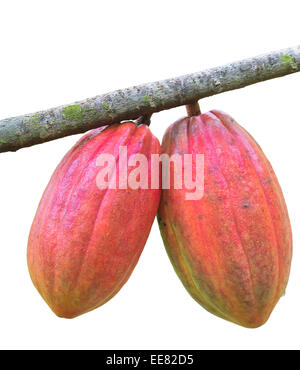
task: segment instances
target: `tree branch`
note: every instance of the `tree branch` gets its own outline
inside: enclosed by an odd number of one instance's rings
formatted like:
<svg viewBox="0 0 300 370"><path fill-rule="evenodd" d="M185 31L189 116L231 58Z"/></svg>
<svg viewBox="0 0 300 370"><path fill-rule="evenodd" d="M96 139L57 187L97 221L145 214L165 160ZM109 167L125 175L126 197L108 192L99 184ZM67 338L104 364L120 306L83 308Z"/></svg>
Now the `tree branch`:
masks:
<svg viewBox="0 0 300 370"><path fill-rule="evenodd" d="M31 114L0 120L0 152L13 151L26 147L74 134L78 134L97 127L131 119L179 106L190 104L202 98L247 86L252 84L286 75L300 71L300 45L294 48L290 48L247 59L226 65L187 75L116 91L74 103Z"/></svg>

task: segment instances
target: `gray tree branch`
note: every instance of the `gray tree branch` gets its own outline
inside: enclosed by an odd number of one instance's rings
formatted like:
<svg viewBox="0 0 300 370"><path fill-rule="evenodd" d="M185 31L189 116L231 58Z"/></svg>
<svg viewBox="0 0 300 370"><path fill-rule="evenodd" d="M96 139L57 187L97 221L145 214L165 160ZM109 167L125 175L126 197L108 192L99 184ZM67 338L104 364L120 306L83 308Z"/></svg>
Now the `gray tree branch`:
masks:
<svg viewBox="0 0 300 370"><path fill-rule="evenodd" d="M0 121L0 152L13 151L26 147L56 139L69 135L81 133L100 126L107 125L124 120L135 119L142 115L146 115L175 107L192 103L202 98L247 86L259 82L279 77L300 71L300 46L294 47L247 59L199 72L165 80L141 85L116 91L84 100L75 103L54 108L32 114L9 118Z"/></svg>

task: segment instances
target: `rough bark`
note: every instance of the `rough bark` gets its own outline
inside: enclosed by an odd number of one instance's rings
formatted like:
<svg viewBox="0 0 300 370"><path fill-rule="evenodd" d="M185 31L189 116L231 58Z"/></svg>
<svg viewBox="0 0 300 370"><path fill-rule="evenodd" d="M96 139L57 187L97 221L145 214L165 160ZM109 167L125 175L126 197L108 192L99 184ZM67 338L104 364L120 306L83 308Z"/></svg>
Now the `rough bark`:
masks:
<svg viewBox="0 0 300 370"><path fill-rule="evenodd" d="M93 128L129 119L135 119L140 116L149 114L178 106L190 104L202 98L247 86L259 82L279 77L300 71L300 44L299 46L278 51L199 72L165 80L141 85L116 91L84 100L75 103L54 108L32 114L5 119L0 121L0 152L13 151L26 147L56 139L69 135L81 133Z"/></svg>

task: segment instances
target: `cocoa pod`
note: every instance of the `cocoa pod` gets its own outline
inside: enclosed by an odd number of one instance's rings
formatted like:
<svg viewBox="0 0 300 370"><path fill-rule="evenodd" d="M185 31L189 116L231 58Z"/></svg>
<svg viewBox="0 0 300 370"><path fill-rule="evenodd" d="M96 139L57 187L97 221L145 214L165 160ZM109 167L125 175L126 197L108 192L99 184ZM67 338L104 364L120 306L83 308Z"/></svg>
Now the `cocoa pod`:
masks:
<svg viewBox="0 0 300 370"><path fill-rule="evenodd" d="M186 194L191 191L187 188L177 189L171 184L170 189L163 189L158 215L159 225L166 249L174 268L185 287L194 299L210 312L224 319L249 328L255 328L265 323L280 297L284 294L289 275L292 251L292 236L288 213L282 192L274 172L264 153L252 137L227 114L215 110L208 113L181 119L169 127L162 141L162 153L170 154L204 154L204 190L202 198L197 200L186 200ZM174 175L174 166L171 166L171 180ZM195 170L195 162L193 158L193 166Z"/></svg>
<svg viewBox="0 0 300 370"><path fill-rule="evenodd" d="M157 189L145 188L134 189L127 185L127 189L99 187L97 178L100 169L98 159L100 154L111 155L116 161L116 180L118 186L120 163L119 152L120 146L127 147L127 156L122 159L124 165L133 154L143 154L149 162L146 172L150 173L151 163L151 154L160 154L160 144L146 125L136 125L132 121L94 130L86 135L68 152L55 171L45 191L37 211L30 233L28 247L28 265L31 278L38 291L53 311L60 317L72 318L101 306L115 295L129 278L139 258L147 239L158 208L160 196L160 185ZM109 181L114 181L112 169L107 174Z"/></svg>

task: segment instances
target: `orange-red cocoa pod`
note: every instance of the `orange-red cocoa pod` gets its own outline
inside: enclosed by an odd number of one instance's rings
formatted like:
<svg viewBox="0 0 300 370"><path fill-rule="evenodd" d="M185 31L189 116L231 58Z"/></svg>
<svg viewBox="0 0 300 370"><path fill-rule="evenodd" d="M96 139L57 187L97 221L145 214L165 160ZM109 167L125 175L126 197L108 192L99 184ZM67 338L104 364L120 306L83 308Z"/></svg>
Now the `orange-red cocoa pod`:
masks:
<svg viewBox="0 0 300 370"><path fill-rule="evenodd" d="M130 276L139 258L147 239L159 205L160 189L142 188L134 189L127 185L127 189L119 189L118 183L120 166L119 151L121 146L127 147L127 156L123 161L126 165L132 154L143 154L148 161L147 171L150 177L151 154L160 154L160 144L146 125L136 126L132 121L94 130L82 138L66 155L55 171L45 191L36 214L30 234L28 248L28 265L33 284L50 307L59 317L72 318L101 306L117 293ZM104 163L99 167L98 159L100 154L111 154L116 160L117 185L115 189L100 189L97 180L100 169L107 168ZM128 165L128 173L139 165Z"/></svg>
<svg viewBox="0 0 300 370"><path fill-rule="evenodd" d="M292 237L287 208L278 181L270 164L261 149L252 137L228 115L219 111L212 111L205 114L181 119L170 126L165 134L162 145L162 152L171 155L176 154L204 154L204 196L197 200L186 200L186 194L192 190L184 188L175 190L171 180L171 187L162 191L158 219L165 246L174 268L185 287L194 299L210 312L222 318L243 326L253 328L265 323L277 302L284 293L289 275L292 251ZM171 165L171 179L174 175L174 167ZM195 161L193 157L193 164L195 172Z"/></svg>

